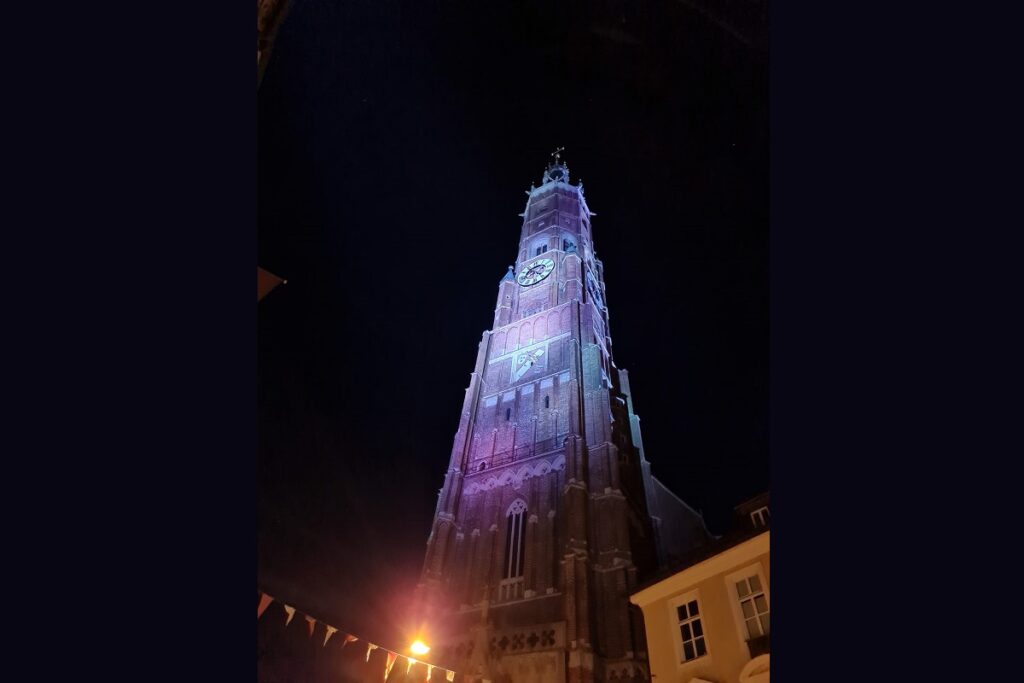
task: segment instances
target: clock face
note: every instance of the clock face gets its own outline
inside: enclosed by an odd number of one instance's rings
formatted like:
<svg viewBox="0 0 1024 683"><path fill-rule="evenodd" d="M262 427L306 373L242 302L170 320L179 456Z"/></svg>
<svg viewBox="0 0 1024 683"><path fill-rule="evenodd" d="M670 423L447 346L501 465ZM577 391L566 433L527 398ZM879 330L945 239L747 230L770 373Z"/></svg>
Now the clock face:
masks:
<svg viewBox="0 0 1024 683"><path fill-rule="evenodd" d="M554 267L554 263L552 259L548 258L542 258L537 260L522 270L517 277L517 281L523 286L531 286L545 279L552 271Z"/></svg>

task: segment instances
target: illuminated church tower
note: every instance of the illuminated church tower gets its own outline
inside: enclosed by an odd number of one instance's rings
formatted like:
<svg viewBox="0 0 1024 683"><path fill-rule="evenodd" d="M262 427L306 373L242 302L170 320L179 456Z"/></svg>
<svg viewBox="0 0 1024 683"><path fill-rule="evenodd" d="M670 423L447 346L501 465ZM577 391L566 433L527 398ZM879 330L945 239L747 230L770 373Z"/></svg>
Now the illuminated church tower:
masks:
<svg viewBox="0 0 1024 683"><path fill-rule="evenodd" d="M706 537L702 519L651 476L631 398L627 372L614 365L602 263L595 255L590 212L581 185L571 185L568 168L556 154L539 187L531 188L524 213L516 263L500 281L492 329L483 333L428 543L419 592L432 615L425 622L436 642L437 661L467 675L466 681L648 681L642 619L629 604L629 592L638 580Z"/></svg>

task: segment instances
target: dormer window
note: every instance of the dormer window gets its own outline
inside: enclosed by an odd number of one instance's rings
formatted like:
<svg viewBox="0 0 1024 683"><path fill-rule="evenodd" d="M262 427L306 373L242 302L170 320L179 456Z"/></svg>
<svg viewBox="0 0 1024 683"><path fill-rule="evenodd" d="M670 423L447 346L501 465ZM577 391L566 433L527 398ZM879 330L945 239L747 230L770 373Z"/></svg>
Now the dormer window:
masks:
<svg viewBox="0 0 1024 683"><path fill-rule="evenodd" d="M537 247L535 251L535 256L538 256L544 253L548 250L548 246L545 244Z"/></svg>
<svg viewBox="0 0 1024 683"><path fill-rule="evenodd" d="M770 514L768 506L764 506L750 513L751 520L755 528L767 527L770 522Z"/></svg>

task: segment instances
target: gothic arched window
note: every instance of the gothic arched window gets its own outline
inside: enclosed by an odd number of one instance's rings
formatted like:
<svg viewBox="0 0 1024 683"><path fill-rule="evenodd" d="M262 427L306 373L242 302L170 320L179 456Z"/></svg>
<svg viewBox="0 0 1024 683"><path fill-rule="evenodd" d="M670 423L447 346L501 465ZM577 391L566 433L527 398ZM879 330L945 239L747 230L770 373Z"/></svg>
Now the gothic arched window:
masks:
<svg viewBox="0 0 1024 683"><path fill-rule="evenodd" d="M505 555L503 579L514 579L523 576L524 562L525 520L526 506L524 500L518 499L510 506L507 514Z"/></svg>

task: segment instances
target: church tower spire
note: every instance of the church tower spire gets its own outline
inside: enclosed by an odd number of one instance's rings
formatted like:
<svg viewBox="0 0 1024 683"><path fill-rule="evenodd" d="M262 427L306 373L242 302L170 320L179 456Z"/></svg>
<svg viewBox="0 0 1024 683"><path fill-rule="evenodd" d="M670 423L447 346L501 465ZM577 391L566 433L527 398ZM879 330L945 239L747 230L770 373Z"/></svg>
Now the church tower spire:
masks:
<svg viewBox="0 0 1024 683"><path fill-rule="evenodd" d="M569 182L569 172L567 164L563 163L561 159L561 153L565 148L560 146L551 155L554 161L549 164L544 173L542 184L550 182Z"/></svg>
<svg viewBox="0 0 1024 683"><path fill-rule="evenodd" d="M441 664L472 676L466 680L547 681L648 680L641 621L627 600L638 578L665 563L665 546L659 534L664 497L645 458L626 373L613 360L603 265L595 253L589 208L580 185L573 185L559 147L544 172L541 186L529 189L515 263L499 283L492 329L483 332L428 542L419 591L428 606Z"/></svg>

